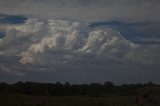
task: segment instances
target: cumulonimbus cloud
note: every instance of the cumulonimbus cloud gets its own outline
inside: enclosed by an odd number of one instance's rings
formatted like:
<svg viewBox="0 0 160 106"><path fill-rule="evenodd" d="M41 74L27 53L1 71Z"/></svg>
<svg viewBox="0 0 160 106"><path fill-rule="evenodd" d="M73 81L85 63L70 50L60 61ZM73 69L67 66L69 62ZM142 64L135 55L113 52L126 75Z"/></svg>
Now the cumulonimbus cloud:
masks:
<svg viewBox="0 0 160 106"><path fill-rule="evenodd" d="M155 70L159 70L159 59L159 55L158 45L146 46L139 44L134 43L126 38L118 31L114 29L106 27L91 27L88 23L76 21L58 20L49 20L43 21L36 19L27 19L26 23L14 25L4 25L3 28L6 32L6 35L0 39L0 56L2 57L0 61L0 65L1 73L7 73L15 75L24 75L31 72L43 72L52 71L65 72L68 70L73 71L77 71L77 73L83 73L98 72L101 70L107 73L107 72L111 74L115 73L121 73L117 70L123 70L122 73L128 73L151 72L151 67ZM154 52L155 55L151 54ZM158 73L158 71L155 72Z"/></svg>
<svg viewBox="0 0 160 106"><path fill-rule="evenodd" d="M135 49L138 45L135 44L131 42L126 39L118 32L114 30L109 28L101 29L93 29L88 26L87 27L87 23L75 22L68 21L54 20L49 20L45 22L36 22L35 24L35 20L32 20L33 22L26 23L27 25L22 26L26 28L22 30L21 31L22 25L19 29L19 27L15 27L15 29L20 30L20 32L24 30L24 33L32 33L31 39L35 39L29 47L24 51L20 54L22 58L21 57L20 62L24 63L31 63L37 61L35 60L40 60L40 58L36 59L37 55L42 55L47 51L67 51L72 53L89 54L94 54L100 56L112 55L116 57L116 53L117 54L121 52L125 52L123 54L127 52L132 49ZM28 28L27 27L32 28L32 31L31 29L25 30ZM44 33L43 29L46 29ZM45 35L40 35L43 33Z"/></svg>

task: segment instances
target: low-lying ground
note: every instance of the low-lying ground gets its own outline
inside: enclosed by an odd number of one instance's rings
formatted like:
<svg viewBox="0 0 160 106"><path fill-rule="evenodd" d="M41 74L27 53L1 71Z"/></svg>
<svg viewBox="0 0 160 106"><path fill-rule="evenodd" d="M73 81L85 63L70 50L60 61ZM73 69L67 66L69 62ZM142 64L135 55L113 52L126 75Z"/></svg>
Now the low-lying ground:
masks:
<svg viewBox="0 0 160 106"><path fill-rule="evenodd" d="M150 103L146 103L140 104L142 103L136 103L136 101L134 97L128 96L109 96L99 97L81 96L71 96L53 97L35 96L19 94L0 94L0 106L158 106L158 104Z"/></svg>

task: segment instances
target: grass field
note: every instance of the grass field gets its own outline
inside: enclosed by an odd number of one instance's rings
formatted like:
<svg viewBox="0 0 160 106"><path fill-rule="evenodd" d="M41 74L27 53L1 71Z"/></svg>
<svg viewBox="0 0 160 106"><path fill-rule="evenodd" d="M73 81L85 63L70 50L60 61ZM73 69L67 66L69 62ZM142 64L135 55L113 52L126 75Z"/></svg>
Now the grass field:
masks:
<svg viewBox="0 0 160 106"><path fill-rule="evenodd" d="M131 97L123 96L114 96L96 97L92 97L82 96L84 97L79 96L73 97L75 96L70 96L64 97L66 96L60 97L49 97L37 96L33 96L18 94L4 94L6 95L0 94L0 106L154 106L153 104L136 104L135 100ZM156 106L158 105L154 105Z"/></svg>

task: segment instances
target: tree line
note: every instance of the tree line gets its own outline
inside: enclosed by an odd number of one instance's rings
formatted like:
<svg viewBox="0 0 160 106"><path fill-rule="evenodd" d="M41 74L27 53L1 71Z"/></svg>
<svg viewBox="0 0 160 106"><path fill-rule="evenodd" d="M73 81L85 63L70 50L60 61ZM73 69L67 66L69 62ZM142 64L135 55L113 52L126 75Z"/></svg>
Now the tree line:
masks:
<svg viewBox="0 0 160 106"><path fill-rule="evenodd" d="M69 82L63 83L59 82L53 83L47 83L29 82L18 82L13 84L9 84L2 82L0 84L0 92L1 94L12 93L26 94L30 95L43 96L98 96L115 95L132 95L135 90L145 87L150 86L156 86L160 87L160 85L149 82L145 84L131 84L113 85L115 84L109 81L107 81L103 84L98 83L84 84L70 84Z"/></svg>

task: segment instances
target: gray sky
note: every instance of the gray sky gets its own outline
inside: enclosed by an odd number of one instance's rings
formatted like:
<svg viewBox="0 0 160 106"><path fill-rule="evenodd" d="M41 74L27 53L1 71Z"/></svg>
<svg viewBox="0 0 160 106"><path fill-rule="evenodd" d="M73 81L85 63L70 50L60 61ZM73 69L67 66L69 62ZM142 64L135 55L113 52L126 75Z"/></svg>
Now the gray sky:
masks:
<svg viewBox="0 0 160 106"><path fill-rule="evenodd" d="M44 18L58 18L65 19L65 18L69 19L87 21L115 20L134 21L160 21L160 13L159 15L160 1L158 0L0 0L0 12L6 14L20 14L30 16L36 16Z"/></svg>

